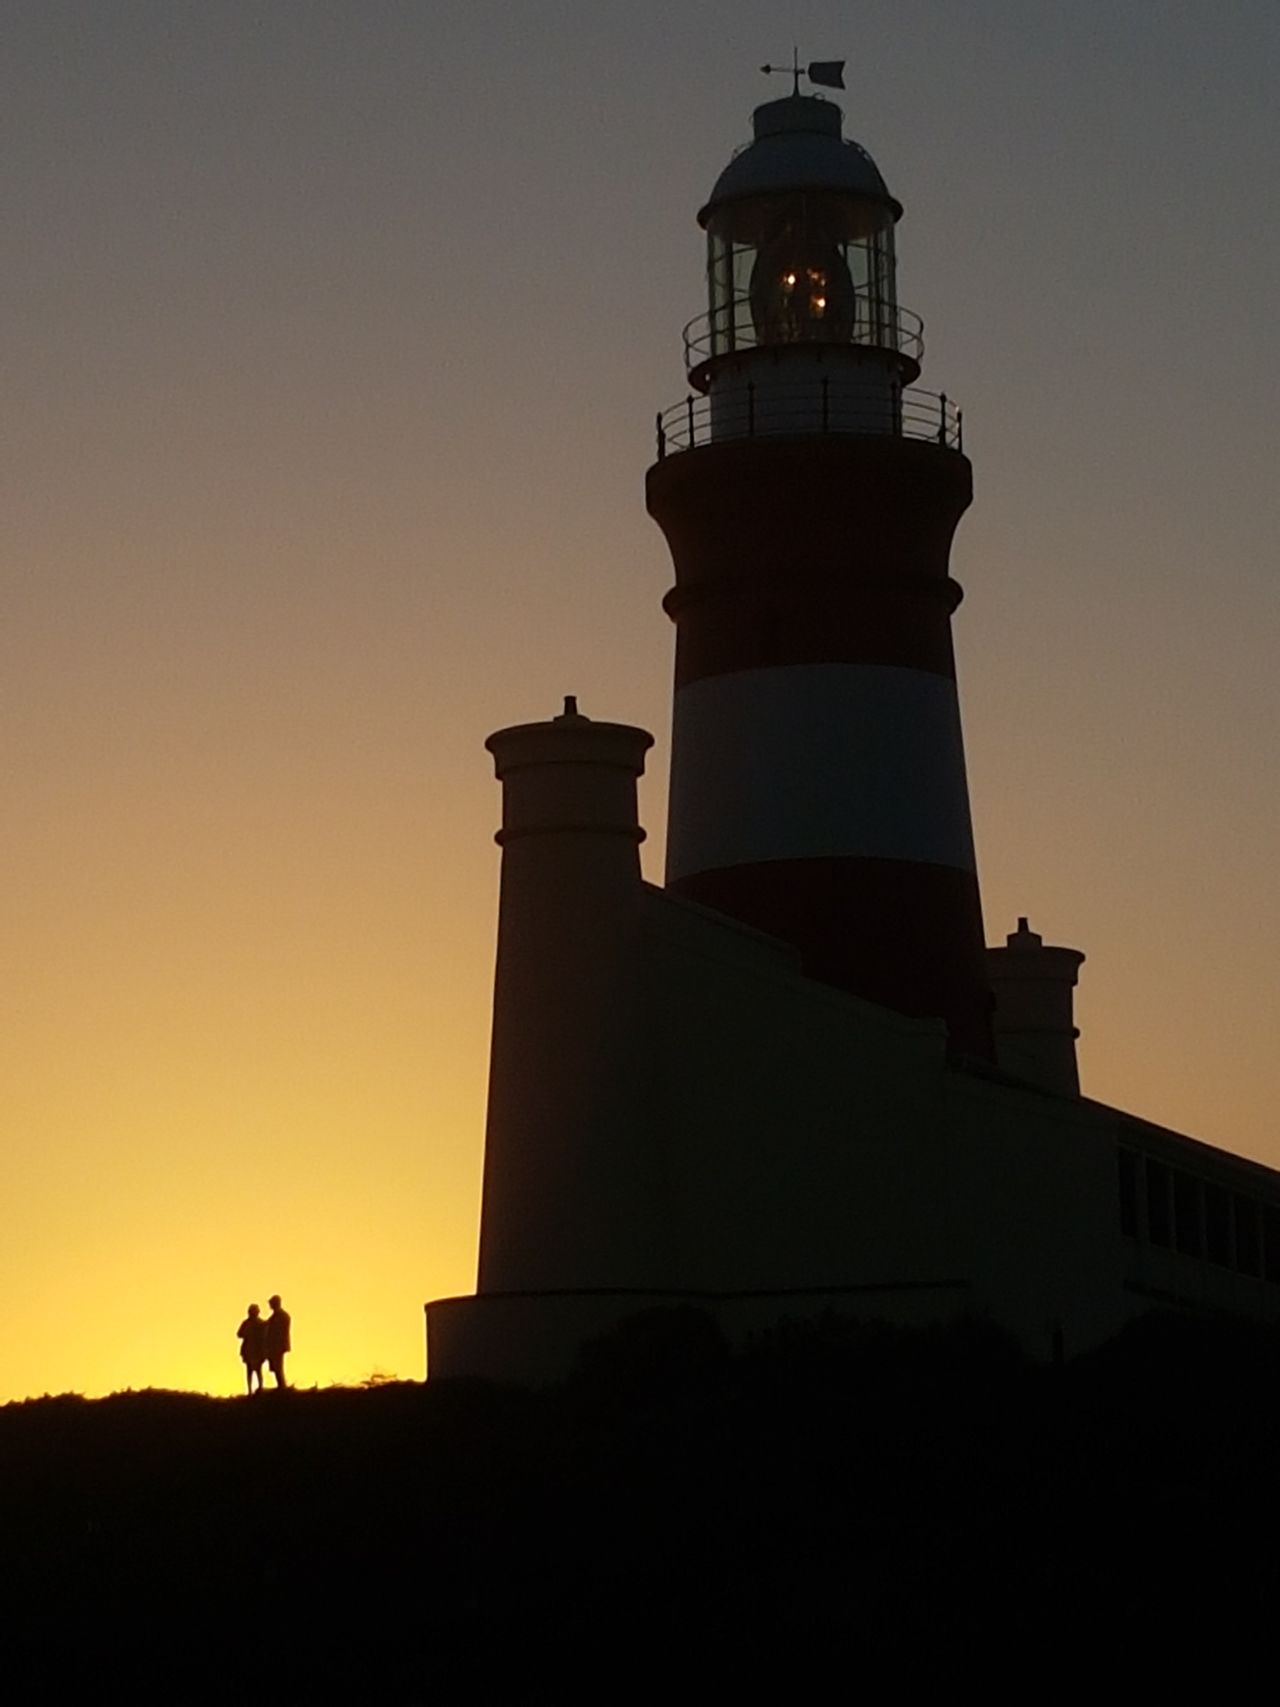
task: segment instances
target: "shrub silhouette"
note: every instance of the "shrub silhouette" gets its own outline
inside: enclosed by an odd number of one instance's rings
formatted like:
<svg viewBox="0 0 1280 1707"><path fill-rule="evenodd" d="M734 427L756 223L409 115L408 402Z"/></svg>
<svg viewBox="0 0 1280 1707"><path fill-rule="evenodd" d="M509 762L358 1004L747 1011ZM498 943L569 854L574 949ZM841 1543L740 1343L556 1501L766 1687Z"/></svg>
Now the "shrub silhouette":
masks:
<svg viewBox="0 0 1280 1707"><path fill-rule="evenodd" d="M670 1394L719 1375L729 1360L729 1347L717 1323L707 1312L688 1305L650 1307L635 1314L581 1347L569 1384L580 1392L623 1402L645 1401L656 1394Z"/></svg>

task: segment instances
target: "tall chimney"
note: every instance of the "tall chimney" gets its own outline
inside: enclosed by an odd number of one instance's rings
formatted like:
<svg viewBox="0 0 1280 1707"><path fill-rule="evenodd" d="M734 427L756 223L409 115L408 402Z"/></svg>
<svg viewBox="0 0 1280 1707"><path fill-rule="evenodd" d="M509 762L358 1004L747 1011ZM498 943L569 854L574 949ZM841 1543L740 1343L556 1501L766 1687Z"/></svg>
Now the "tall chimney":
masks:
<svg viewBox="0 0 1280 1707"><path fill-rule="evenodd" d="M1075 1045L1079 1034L1073 1015L1073 993L1085 954L1072 948L1045 945L1041 936L1030 930L1026 916L1019 918L1016 932L1008 934L1005 947L987 949L988 974L995 999L994 1021L997 1064L1005 1071L1042 1088L1067 1095L1079 1095L1079 1079Z"/></svg>
<svg viewBox="0 0 1280 1707"><path fill-rule="evenodd" d="M502 864L479 1265L479 1292L639 1285L652 1259L653 1230L643 1208L648 1178L638 1128L642 1063L637 1009L641 894L637 784L652 737L639 728L588 719L569 695L561 714L547 721L502 729L487 740L503 790Z"/></svg>

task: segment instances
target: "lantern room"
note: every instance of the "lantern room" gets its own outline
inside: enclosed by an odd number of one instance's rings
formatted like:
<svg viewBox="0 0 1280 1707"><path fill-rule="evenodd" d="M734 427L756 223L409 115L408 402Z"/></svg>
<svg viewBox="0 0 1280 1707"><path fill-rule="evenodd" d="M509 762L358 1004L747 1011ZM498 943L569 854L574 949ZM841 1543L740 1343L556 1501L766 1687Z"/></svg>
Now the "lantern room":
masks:
<svg viewBox="0 0 1280 1707"><path fill-rule="evenodd" d="M754 114L754 139L721 174L698 220L707 232L709 310L685 330L691 382L701 391L709 391L716 362L745 350L815 345L876 352L881 362L888 356L900 382L909 384L920 373L921 322L898 307L895 288L894 226L902 211L866 150L843 137L841 109L820 97L795 94L761 105Z"/></svg>

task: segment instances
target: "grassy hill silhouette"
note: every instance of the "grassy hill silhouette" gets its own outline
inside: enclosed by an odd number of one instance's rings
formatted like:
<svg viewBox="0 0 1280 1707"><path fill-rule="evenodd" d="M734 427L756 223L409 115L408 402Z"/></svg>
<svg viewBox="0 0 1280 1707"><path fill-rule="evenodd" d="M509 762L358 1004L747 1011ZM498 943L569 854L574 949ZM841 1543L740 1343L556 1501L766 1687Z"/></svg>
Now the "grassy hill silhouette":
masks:
<svg viewBox="0 0 1280 1707"><path fill-rule="evenodd" d="M1152 1316L1100 1351L1057 1369L1029 1363L1007 1339L981 1324L921 1332L839 1321L781 1331L733 1355L696 1311L657 1311L593 1345L564 1386L535 1394L480 1384L393 1384L228 1400L159 1391L33 1400L0 1408L0 1676L30 1700L128 1694L145 1699L558 1700L654 1698L650 1671L667 1680L660 1699L680 1699L699 1667L722 1683L781 1666L802 1699L801 1675L856 1658L860 1676L911 1666L925 1649L958 1665L995 1645L1165 1644L1191 1589L1199 1628L1226 1630L1268 1615L1280 1585L1280 1473L1275 1465L1280 1336L1245 1324Z"/></svg>

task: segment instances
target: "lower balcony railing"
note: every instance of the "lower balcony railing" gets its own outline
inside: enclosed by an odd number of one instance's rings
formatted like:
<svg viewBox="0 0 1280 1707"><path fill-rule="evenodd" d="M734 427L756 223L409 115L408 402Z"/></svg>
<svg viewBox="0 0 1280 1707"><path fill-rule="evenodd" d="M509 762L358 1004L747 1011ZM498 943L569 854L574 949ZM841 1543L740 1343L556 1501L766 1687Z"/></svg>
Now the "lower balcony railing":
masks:
<svg viewBox="0 0 1280 1707"><path fill-rule="evenodd" d="M897 436L929 441L963 452L963 412L944 394L936 394L917 388L906 388L894 395L868 393L846 387L825 377L808 382L761 386L752 381L724 393L689 397L656 416L657 459L710 444L756 437L846 434Z"/></svg>

